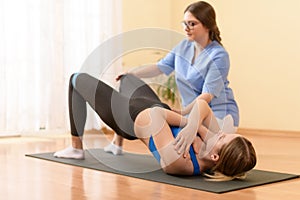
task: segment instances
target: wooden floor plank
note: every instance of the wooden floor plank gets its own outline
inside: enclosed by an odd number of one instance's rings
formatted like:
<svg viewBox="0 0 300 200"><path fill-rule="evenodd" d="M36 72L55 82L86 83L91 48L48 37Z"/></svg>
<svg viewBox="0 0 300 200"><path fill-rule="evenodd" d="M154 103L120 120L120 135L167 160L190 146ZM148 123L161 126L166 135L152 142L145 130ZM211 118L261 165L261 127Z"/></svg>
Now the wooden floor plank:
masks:
<svg viewBox="0 0 300 200"><path fill-rule="evenodd" d="M7 200L14 199L46 200L50 199L63 200L74 199L78 200L103 199L162 199L166 200L171 199L213 199L232 200L237 199L252 200L256 199L289 200L300 199L300 179L296 179L222 194L216 194L164 184L113 174L92 170L26 157L24 154L49 152L61 149L71 144L69 135L65 134L61 135L48 135L26 136L0 139L0 189L1 199ZM262 133L256 134L243 132L244 135L252 141L257 151L258 159L257 169L268 170L290 173L300 174L300 134L267 134ZM85 134L85 148L97 148L105 146L112 137L101 134ZM140 153L149 153L146 147L140 141L125 141L125 151Z"/></svg>

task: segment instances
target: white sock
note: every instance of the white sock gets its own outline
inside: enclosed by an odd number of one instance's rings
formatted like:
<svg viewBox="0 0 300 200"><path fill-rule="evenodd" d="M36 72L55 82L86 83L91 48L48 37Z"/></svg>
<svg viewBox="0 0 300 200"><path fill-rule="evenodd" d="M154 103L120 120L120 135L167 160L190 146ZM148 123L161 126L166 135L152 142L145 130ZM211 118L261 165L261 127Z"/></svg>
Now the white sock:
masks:
<svg viewBox="0 0 300 200"><path fill-rule="evenodd" d="M84 153L83 149L78 149L74 148L71 146L67 148L60 151L58 151L54 153L54 157L63 158L81 159L84 159Z"/></svg>
<svg viewBox="0 0 300 200"><path fill-rule="evenodd" d="M123 151L121 146L118 146L112 143L110 143L110 144L105 147L104 146L104 151L110 153L114 154L115 155L120 155L124 152Z"/></svg>

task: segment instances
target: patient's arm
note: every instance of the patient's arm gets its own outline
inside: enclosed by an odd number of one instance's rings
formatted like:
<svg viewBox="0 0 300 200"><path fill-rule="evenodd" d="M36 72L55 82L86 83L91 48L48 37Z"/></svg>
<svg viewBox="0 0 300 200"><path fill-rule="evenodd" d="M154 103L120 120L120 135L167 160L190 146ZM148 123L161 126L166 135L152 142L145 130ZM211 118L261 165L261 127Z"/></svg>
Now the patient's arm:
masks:
<svg viewBox="0 0 300 200"><path fill-rule="evenodd" d="M186 125L180 132L175 139L175 148L178 152L179 154L183 152L184 152L184 156L187 156L190 146L193 142L197 134L198 133L199 133L204 142L208 137L207 132L203 127L202 129L202 125L210 131L208 132L218 133L220 129L211 109L210 108L206 101L202 99L197 99L194 104L188 117L187 123Z"/></svg>

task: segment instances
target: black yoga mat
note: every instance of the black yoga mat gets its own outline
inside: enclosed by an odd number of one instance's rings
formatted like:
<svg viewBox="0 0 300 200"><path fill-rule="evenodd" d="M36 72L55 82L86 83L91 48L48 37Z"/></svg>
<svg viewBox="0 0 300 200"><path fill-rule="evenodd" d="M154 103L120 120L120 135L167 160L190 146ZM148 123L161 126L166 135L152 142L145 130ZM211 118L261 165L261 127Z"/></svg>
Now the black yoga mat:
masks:
<svg viewBox="0 0 300 200"><path fill-rule="evenodd" d="M104 152L103 149L90 149L85 151L85 160L63 159L53 157L53 152L49 153L31 154L26 156L72 165L112 173L138 178L173 185L216 193L223 193L246 188L282 181L300 177L298 175L274 172L252 169L245 180L235 180L224 182L213 182L205 180L202 176L174 176L165 174L160 168L156 160L151 155L135 154L125 152L123 155L117 156Z"/></svg>

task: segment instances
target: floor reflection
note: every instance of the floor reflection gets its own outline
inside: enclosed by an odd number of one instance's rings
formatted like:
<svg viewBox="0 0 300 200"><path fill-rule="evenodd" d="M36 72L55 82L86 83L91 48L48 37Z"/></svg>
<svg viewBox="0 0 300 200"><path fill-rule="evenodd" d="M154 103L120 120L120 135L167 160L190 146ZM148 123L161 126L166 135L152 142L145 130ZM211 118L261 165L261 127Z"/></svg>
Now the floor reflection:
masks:
<svg viewBox="0 0 300 200"><path fill-rule="evenodd" d="M72 173L72 179L71 186L72 184L71 191L71 199L73 200L77 199L84 200L88 199L86 197L84 181L83 175L84 169L82 168L73 168Z"/></svg>

